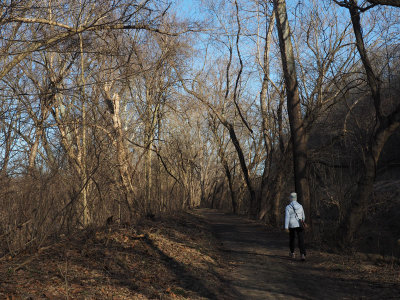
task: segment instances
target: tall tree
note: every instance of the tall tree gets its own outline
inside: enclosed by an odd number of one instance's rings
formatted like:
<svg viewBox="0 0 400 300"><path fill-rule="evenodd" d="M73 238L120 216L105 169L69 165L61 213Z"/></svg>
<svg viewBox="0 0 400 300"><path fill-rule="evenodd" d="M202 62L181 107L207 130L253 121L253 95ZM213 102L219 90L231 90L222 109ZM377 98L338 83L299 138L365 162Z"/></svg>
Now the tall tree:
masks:
<svg viewBox="0 0 400 300"><path fill-rule="evenodd" d="M304 205L307 215L310 216L310 201L309 186L307 176L307 138L301 113L301 107L295 62L295 58L291 38L291 34L286 7L286 2L283 0L274 0L274 7L276 15L276 21L279 38L279 45L286 88L287 100L287 104L293 149L294 172L295 180L295 187L300 202Z"/></svg>
<svg viewBox="0 0 400 300"><path fill-rule="evenodd" d="M361 13L371 8L371 6L364 8L358 4L358 0L351 0L347 1L334 1L338 4L348 9L353 27L354 34L358 51L364 68L375 109L375 125L370 139L365 148L364 169L357 186L357 191L351 201L350 208L347 212L340 227L340 231L342 239L342 243L347 244L352 242L355 233L361 224L373 190L373 186L376 176L377 167L381 152L387 140L400 126L400 103L389 113L385 113L382 102L381 79L374 68L369 57L364 41L361 20ZM376 1L379 2L387 2L385 1Z"/></svg>

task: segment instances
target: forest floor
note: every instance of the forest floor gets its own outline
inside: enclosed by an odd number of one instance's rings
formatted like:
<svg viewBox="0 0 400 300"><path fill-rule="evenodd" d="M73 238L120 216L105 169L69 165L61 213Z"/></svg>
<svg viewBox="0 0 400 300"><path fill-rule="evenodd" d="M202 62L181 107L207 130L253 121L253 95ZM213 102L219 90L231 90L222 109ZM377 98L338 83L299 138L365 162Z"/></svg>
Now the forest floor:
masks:
<svg viewBox="0 0 400 300"><path fill-rule="evenodd" d="M342 255L324 252L309 247L306 262L288 259L288 237L285 232L268 229L255 221L209 209L200 209L187 213L181 213L154 220L146 220L134 226L120 226L114 225L100 229L82 231L71 237L64 236L32 253L21 253L15 256L7 256L0 259L0 299L397 299L400 294L400 267L398 263L362 260L354 255Z"/></svg>

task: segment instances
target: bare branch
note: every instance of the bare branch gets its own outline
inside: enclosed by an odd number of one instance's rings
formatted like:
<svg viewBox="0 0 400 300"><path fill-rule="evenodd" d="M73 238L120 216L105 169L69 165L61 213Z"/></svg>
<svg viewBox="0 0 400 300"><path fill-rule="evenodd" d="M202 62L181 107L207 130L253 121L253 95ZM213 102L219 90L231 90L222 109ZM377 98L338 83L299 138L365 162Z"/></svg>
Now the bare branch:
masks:
<svg viewBox="0 0 400 300"><path fill-rule="evenodd" d="M368 0L368 2L374 5L383 5L396 7L400 7L400 0Z"/></svg>
<svg viewBox="0 0 400 300"><path fill-rule="evenodd" d="M240 81L241 76L243 69L243 62L242 60L239 46L239 42L241 30L241 25L239 17L239 10L237 1L235 0L236 13L236 17L238 26L238 29L236 39L236 48L239 60L240 66L238 74L236 79L233 98L234 103L238 111L240 117L248 130L253 134L253 130L250 127L248 123L245 119L238 104L237 99L237 92Z"/></svg>

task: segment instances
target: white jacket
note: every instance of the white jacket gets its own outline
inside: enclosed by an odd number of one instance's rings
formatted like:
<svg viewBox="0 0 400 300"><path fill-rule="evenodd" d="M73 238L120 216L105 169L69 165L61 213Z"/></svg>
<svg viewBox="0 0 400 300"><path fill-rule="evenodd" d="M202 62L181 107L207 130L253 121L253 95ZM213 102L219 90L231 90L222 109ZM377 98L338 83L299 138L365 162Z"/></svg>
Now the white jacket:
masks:
<svg viewBox="0 0 400 300"><path fill-rule="evenodd" d="M306 220L305 219L305 217L304 210L301 204L300 205L297 201L293 201L288 205L286 206L285 213L285 229L292 228L300 227L298 219ZM297 212L297 217L296 215Z"/></svg>

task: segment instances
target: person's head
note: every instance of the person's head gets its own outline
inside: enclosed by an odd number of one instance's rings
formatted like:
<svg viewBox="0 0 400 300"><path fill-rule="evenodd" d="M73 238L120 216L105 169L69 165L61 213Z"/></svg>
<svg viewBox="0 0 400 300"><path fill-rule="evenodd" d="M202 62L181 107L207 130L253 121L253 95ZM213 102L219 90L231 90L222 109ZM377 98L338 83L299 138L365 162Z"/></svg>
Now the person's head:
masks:
<svg viewBox="0 0 400 300"><path fill-rule="evenodd" d="M291 193L289 198L291 202L293 201L297 201L297 193L293 192Z"/></svg>

